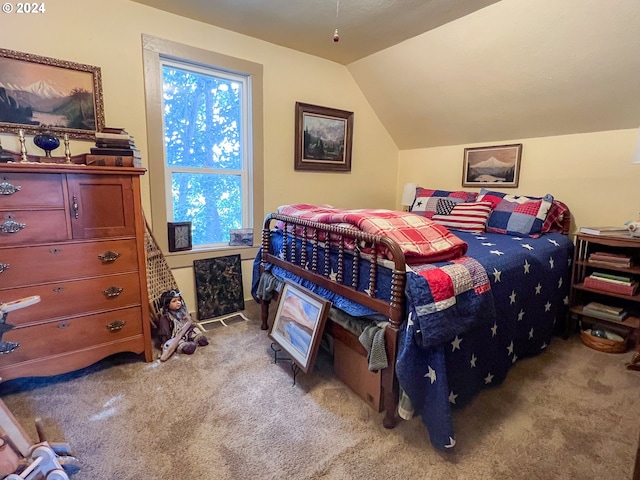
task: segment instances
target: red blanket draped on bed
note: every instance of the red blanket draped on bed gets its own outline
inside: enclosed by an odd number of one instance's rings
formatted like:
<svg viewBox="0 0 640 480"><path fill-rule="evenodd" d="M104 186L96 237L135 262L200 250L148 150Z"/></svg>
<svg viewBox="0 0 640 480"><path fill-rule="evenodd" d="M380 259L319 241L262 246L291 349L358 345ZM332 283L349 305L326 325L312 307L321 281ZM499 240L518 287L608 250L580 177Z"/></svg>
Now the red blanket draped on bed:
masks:
<svg viewBox="0 0 640 480"><path fill-rule="evenodd" d="M387 236L396 241L404 253L407 263L445 261L455 259L465 255L468 245L444 227L424 217L412 213L380 209L356 209L350 210L340 209L328 206L317 206L306 204L293 204L279 207L278 212L285 215L301 218L311 221L333 224L346 224L368 233Z"/></svg>

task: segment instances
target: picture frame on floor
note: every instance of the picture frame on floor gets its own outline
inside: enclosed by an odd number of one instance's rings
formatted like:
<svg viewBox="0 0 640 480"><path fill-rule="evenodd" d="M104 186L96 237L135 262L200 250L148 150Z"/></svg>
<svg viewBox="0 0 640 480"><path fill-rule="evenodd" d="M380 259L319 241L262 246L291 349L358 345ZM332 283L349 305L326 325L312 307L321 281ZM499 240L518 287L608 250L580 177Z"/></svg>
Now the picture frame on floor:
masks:
<svg viewBox="0 0 640 480"><path fill-rule="evenodd" d="M331 303L307 289L299 285L285 282L279 297L278 308L269 335L304 373L311 372L320 346L322 335Z"/></svg>

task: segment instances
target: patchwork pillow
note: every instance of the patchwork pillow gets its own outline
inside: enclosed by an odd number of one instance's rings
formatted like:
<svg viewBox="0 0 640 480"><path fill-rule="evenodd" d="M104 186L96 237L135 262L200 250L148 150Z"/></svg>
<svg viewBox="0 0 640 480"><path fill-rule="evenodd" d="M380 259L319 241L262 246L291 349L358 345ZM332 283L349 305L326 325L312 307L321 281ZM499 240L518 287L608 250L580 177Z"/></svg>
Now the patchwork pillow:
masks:
<svg viewBox="0 0 640 480"><path fill-rule="evenodd" d="M477 192L436 190L417 187L416 189L416 195L410 211L421 216L431 219L436 212L439 200L443 198L447 199L455 203L468 202L472 202L476 200Z"/></svg>
<svg viewBox="0 0 640 480"><path fill-rule="evenodd" d="M540 235L549 210L554 200L553 196L549 194L542 197L517 196L494 191L490 191L483 188L478 196L478 201L488 201L492 203L492 211L487 223L487 232L536 237Z"/></svg>
<svg viewBox="0 0 640 480"><path fill-rule="evenodd" d="M438 202L437 209L437 213L433 215L432 220L437 223L451 230L458 230L473 233L484 233L487 221L492 211L492 203L487 201L455 203L448 199L443 198ZM448 206L452 205L447 213L440 213L447 210ZM440 203L444 204L441 209Z"/></svg>

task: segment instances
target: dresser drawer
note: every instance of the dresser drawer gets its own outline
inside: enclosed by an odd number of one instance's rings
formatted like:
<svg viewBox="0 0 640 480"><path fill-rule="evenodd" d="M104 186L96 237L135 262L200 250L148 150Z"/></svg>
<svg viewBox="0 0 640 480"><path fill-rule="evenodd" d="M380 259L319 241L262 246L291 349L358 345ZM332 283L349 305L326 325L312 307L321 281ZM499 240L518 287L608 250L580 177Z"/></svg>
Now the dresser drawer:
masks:
<svg viewBox="0 0 640 480"><path fill-rule="evenodd" d="M138 261L135 238L130 240L104 241L85 243L70 243L6 249L0 248L0 289L50 282L138 271ZM0 300L7 301L8 297L4 296Z"/></svg>
<svg viewBox="0 0 640 480"><path fill-rule="evenodd" d="M138 274L134 273L122 274L76 281L72 281L8 289L0 291L0 300L9 301L32 296L40 296L41 301L37 304L10 312L7 317L7 323L17 326L28 324L40 323L61 317L121 308L140 304L140 280Z"/></svg>
<svg viewBox="0 0 640 480"><path fill-rule="evenodd" d="M0 368L19 363L64 353L76 351L97 345L121 341L129 337L139 335L143 333L140 307L136 307L89 316L80 317L20 328L16 328L7 332L3 336L3 341L17 342L21 345L11 353L0 355Z"/></svg>
<svg viewBox="0 0 640 480"><path fill-rule="evenodd" d="M31 243L38 243L62 241L71 239L71 235L66 228L66 214L64 210L35 210L31 211L25 210L0 211L0 246L23 245Z"/></svg>
<svg viewBox="0 0 640 480"><path fill-rule="evenodd" d="M61 175L55 174L43 174L9 173L0 173L0 209L22 209L36 207L59 207L64 208L64 199L62 179Z"/></svg>

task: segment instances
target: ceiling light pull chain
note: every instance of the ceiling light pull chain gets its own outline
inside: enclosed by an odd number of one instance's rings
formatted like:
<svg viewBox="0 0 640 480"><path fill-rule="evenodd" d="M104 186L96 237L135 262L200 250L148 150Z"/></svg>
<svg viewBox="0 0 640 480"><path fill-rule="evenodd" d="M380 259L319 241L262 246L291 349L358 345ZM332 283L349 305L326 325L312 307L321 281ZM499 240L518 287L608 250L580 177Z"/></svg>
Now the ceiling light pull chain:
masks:
<svg viewBox="0 0 640 480"><path fill-rule="evenodd" d="M336 26L333 37L333 41L335 42L339 42L340 39L338 30L337 25L338 25L339 9L339 0L337 0L336 7Z"/></svg>

